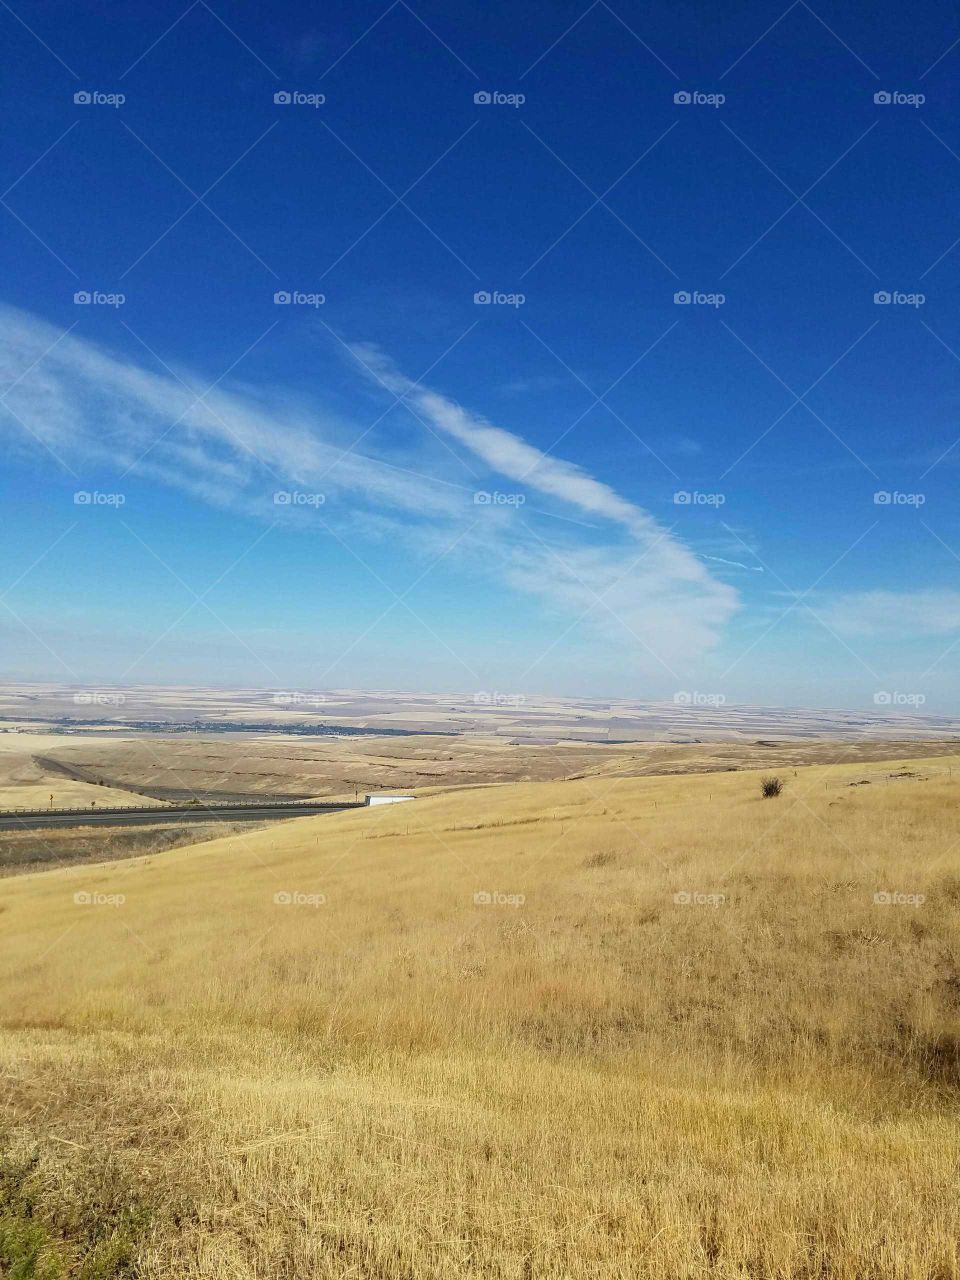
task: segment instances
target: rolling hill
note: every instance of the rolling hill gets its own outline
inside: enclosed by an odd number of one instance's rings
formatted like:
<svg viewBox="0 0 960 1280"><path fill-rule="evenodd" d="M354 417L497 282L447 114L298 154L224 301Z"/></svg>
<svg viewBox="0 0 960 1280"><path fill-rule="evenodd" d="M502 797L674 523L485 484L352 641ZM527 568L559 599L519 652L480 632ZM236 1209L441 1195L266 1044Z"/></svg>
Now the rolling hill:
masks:
<svg viewBox="0 0 960 1280"><path fill-rule="evenodd" d="M758 771L660 777L597 777L442 791L404 805L303 820L149 857L6 879L0 887L0 1061L4 1079L0 1176L0 1258L24 1276L179 1277L200 1280L349 1276L415 1280L437 1277L759 1277L900 1280L957 1276L960 1215L953 1189L960 1156L956 1116L960 1082L960 876L956 827L960 779L941 758L790 768L780 798L761 799Z"/></svg>

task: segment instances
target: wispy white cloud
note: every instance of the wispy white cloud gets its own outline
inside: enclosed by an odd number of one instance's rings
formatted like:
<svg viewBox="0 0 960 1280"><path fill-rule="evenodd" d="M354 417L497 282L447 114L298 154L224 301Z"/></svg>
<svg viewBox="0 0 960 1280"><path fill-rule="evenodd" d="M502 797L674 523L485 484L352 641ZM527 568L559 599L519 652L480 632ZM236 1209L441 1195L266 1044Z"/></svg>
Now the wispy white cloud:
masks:
<svg viewBox="0 0 960 1280"><path fill-rule="evenodd" d="M600 516L625 526L630 532L645 535L657 526L647 513L621 497L609 486L596 480L576 465L554 458L531 445L517 435L492 424L446 397L409 379L375 348L356 343L352 349L362 367L396 395L402 396L435 426L467 447L492 470L528 488L571 504L586 514Z"/></svg>
<svg viewBox="0 0 960 1280"><path fill-rule="evenodd" d="M109 468L114 477L133 474L186 490L203 502L260 516L322 520L372 554L384 529L426 558L458 539L456 554L470 569L515 594L534 597L556 615L560 629L580 619L598 635L647 661L664 665L689 659L714 645L738 603L734 589L714 576L695 552L643 509L580 467L542 452L516 432L496 425L432 389L413 382L373 347L352 349L365 370L415 415L404 445L383 425L352 446L365 427L274 393L225 382L208 391L197 373L163 365L159 372L71 334L59 341L57 330L22 312L0 306L0 394L10 386L8 404L16 416L0 413L0 432L33 450L46 446L72 466ZM320 512L277 509L272 492L283 488L322 491L328 498ZM521 501L477 505L473 495L480 489L508 488Z"/></svg>
<svg viewBox="0 0 960 1280"><path fill-rule="evenodd" d="M836 595L817 604L817 614L838 634L847 637L867 637L879 640L899 641L949 635L960 631L960 592L947 589L926 589L904 592L877 590Z"/></svg>

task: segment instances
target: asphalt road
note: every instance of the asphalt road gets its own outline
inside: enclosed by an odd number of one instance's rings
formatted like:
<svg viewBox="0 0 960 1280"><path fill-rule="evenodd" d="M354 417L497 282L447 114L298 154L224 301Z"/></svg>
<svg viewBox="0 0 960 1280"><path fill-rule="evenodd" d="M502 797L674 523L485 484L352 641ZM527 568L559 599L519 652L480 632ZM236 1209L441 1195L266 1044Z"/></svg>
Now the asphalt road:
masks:
<svg viewBox="0 0 960 1280"><path fill-rule="evenodd" d="M141 808L29 811L18 813L0 813L0 831L42 829L67 826L132 826L190 822L245 821L260 821L319 815L366 806L355 803L312 804L308 803L275 803L260 805L246 803L241 805L214 805L162 806Z"/></svg>

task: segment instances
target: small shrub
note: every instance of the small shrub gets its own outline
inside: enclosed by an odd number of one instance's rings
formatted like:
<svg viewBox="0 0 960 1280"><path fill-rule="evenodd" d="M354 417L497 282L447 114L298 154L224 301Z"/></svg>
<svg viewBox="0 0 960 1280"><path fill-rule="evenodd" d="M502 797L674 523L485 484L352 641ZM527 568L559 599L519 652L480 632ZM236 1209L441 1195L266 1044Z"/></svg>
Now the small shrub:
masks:
<svg viewBox="0 0 960 1280"><path fill-rule="evenodd" d="M768 798L779 796L783 789L783 781L778 777L774 776L765 778L761 780L761 788L763 797Z"/></svg>
<svg viewBox="0 0 960 1280"><path fill-rule="evenodd" d="M4 1265L1 1273L10 1280L63 1280L66 1274L65 1265L47 1231L40 1225L29 1220L21 1220L4 1214L0 1219L0 1264Z"/></svg>
<svg viewBox="0 0 960 1280"><path fill-rule="evenodd" d="M609 850L601 850L590 855L584 860L583 865L588 868L598 868L610 865L617 861L618 856L616 852Z"/></svg>
<svg viewBox="0 0 960 1280"><path fill-rule="evenodd" d="M150 1227L150 1213L113 1160L99 1155L70 1171L61 1165L58 1179L52 1166L45 1166L37 1151L16 1154L0 1148L0 1276L5 1280L100 1280L122 1280L136 1275L136 1261L142 1241Z"/></svg>

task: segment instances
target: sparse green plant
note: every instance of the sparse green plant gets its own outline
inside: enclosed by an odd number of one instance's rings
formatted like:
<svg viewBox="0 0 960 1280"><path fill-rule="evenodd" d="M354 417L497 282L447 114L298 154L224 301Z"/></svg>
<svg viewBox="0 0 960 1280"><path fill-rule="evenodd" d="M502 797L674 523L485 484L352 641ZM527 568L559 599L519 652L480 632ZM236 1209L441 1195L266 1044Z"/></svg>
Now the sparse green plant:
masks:
<svg viewBox="0 0 960 1280"><path fill-rule="evenodd" d="M29 1220L21 1220L5 1215L0 1218L0 1273L12 1280L64 1280L66 1273L64 1264L49 1235L42 1226Z"/></svg>
<svg viewBox="0 0 960 1280"><path fill-rule="evenodd" d="M150 1212L112 1157L85 1153L70 1167L34 1151L16 1153L0 1144L0 1276L10 1280L126 1280L134 1274L135 1262L150 1226Z"/></svg>

